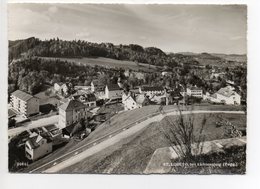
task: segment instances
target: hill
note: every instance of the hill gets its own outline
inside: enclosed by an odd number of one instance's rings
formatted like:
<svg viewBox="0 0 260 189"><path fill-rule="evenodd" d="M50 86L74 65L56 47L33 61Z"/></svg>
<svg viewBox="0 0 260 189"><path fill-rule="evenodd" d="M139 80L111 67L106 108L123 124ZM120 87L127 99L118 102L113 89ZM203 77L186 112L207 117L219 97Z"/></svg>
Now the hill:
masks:
<svg viewBox="0 0 260 189"><path fill-rule="evenodd" d="M237 62L246 63L247 59L247 55L245 54L240 55L238 54L213 54L213 55L224 59L228 61L233 61Z"/></svg>
<svg viewBox="0 0 260 189"><path fill-rule="evenodd" d="M141 46L136 44L122 45L115 45L111 43L92 43L87 41L77 40L68 41L57 38L43 41L33 37L23 40L13 41L9 41L9 52L10 56L9 62L20 57L25 56L53 57L72 58L76 58L89 57L87 58L99 57L110 58L118 60L124 60L159 66L167 66L172 67L176 66L176 62L169 56L160 49L155 47L147 47L145 48Z"/></svg>
<svg viewBox="0 0 260 189"><path fill-rule="evenodd" d="M194 60L198 62L198 64L202 65L206 65L222 67L229 67L242 66L246 66L247 58L247 56L245 55L241 55L231 54L229 55L225 54L209 53L203 52L205 53L195 53L186 52L182 53L177 53L187 57L189 57Z"/></svg>

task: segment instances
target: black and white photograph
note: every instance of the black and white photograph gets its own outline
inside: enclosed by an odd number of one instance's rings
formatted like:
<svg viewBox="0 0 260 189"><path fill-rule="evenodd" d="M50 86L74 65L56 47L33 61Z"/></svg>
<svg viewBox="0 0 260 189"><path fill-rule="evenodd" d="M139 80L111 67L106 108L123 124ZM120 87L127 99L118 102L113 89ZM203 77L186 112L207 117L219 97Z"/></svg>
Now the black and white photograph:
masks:
<svg viewBox="0 0 260 189"><path fill-rule="evenodd" d="M7 5L8 65L8 108L8 125L1 125L8 129L8 173L30 174L126 174L145 175L150 174L207 175L211 174L230 175L246 175L247 155L247 18L247 4L142 4L36 3L11 3Z"/></svg>

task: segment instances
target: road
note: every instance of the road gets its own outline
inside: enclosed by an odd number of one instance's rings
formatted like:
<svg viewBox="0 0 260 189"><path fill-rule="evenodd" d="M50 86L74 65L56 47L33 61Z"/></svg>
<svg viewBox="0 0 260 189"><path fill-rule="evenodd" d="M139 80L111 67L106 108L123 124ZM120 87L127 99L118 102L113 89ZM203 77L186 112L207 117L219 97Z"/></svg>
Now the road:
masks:
<svg viewBox="0 0 260 189"><path fill-rule="evenodd" d="M139 120L131 124L124 126L121 128L97 139L65 154L35 169L30 171L30 173L36 172L51 173L55 173L65 168L75 164L98 152L99 152L108 147L115 144L124 139L134 134L148 126L150 123L155 122L161 121L165 116L176 115L180 112L175 111L173 112L166 112L163 114L153 114L141 119L142 121ZM193 114L205 113L209 114L216 113L243 114L245 113L242 111L192 111ZM191 111L183 111L182 114L191 114Z"/></svg>
<svg viewBox="0 0 260 189"><path fill-rule="evenodd" d="M58 115L53 115L55 116L45 117L47 118L42 118L38 120L33 121L25 123L21 126L16 128L10 129L8 131L8 136L11 137L12 137L24 131L35 128L40 127L42 127L48 125L54 124L58 122Z"/></svg>

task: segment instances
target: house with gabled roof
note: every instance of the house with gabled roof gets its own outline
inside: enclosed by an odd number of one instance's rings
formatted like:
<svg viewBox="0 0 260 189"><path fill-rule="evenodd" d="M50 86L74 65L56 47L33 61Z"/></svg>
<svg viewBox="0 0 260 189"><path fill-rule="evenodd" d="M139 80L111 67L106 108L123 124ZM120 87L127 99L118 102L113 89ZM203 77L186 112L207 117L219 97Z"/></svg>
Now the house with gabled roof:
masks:
<svg viewBox="0 0 260 189"><path fill-rule="evenodd" d="M91 82L91 87L90 87L92 92L100 91L104 91L105 87L105 85L100 84L99 80L97 79L93 80Z"/></svg>
<svg viewBox="0 0 260 189"><path fill-rule="evenodd" d="M144 94L136 94L130 91L128 92L124 92L122 96L122 102L124 106L124 110L130 110L138 108L140 108L149 104L149 100L147 96Z"/></svg>
<svg viewBox="0 0 260 189"><path fill-rule="evenodd" d="M120 99L122 98L123 90L118 84L108 84L107 86L106 84L105 91L105 98L108 99Z"/></svg>
<svg viewBox="0 0 260 189"><path fill-rule="evenodd" d="M11 94L10 106L15 110L22 114L26 115L27 116L33 115L39 113L39 99L36 97L25 92L20 90L17 90Z"/></svg>
<svg viewBox="0 0 260 189"><path fill-rule="evenodd" d="M90 117L91 115L89 111L88 113L88 107L84 104L81 102L77 100L69 99L66 103L62 104L59 108L59 120L58 124L60 128L64 128L82 120L82 119L86 119Z"/></svg>
<svg viewBox="0 0 260 189"><path fill-rule="evenodd" d="M65 95L65 96L68 95L69 91L69 89L72 89L73 85L72 87L72 83L67 83L57 82L59 83L55 83L54 86L54 91L58 93L58 94Z"/></svg>
<svg viewBox="0 0 260 189"><path fill-rule="evenodd" d="M241 96L235 91L234 87L228 86L225 87L220 89L217 92L211 96L210 100L213 102L222 103L232 105L240 105L241 103Z"/></svg>
<svg viewBox="0 0 260 189"><path fill-rule="evenodd" d="M77 100L83 103L84 104L88 107L92 108L96 107L96 103L97 99L95 95L92 93L87 92L79 90L77 92L70 96L72 97L69 98L76 100Z"/></svg>
<svg viewBox="0 0 260 189"><path fill-rule="evenodd" d="M32 160L36 160L52 152L52 148L53 146L51 138L38 133L32 132L25 144L25 155L28 159Z"/></svg>

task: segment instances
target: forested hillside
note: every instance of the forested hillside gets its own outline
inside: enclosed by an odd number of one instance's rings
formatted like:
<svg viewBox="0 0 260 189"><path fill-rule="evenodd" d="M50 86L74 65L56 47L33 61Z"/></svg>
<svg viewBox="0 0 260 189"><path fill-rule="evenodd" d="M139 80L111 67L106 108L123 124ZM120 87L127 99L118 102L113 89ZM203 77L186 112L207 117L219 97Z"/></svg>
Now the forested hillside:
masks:
<svg viewBox="0 0 260 189"><path fill-rule="evenodd" d="M145 48L139 45L134 44L126 45L115 45L111 43L93 43L81 40L75 40L71 41L61 40L57 38L42 41L36 38L31 38L23 40L9 42L9 60L10 62L14 59L20 58L22 56L30 56L53 57L71 57L69 58L78 57L102 57L111 58L119 60L127 60L150 64L152 65L173 67L177 64L175 60L173 60L171 56L169 56L159 49L154 47L149 47Z"/></svg>

